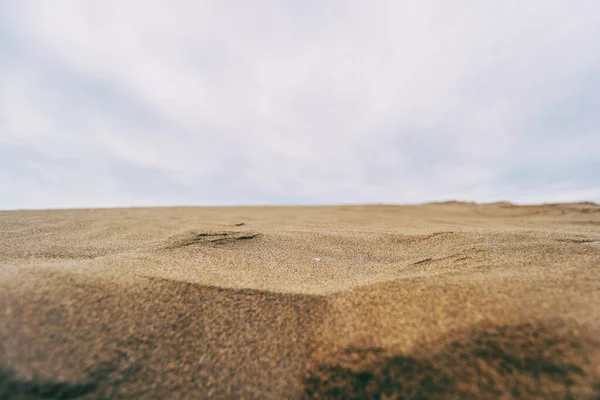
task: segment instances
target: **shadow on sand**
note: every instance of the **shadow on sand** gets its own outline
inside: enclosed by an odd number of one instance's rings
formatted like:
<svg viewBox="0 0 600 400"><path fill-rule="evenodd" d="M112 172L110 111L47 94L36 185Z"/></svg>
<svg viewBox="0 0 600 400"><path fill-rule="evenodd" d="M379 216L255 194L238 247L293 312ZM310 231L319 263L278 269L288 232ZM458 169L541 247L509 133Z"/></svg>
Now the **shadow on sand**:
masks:
<svg viewBox="0 0 600 400"><path fill-rule="evenodd" d="M489 399L497 398L551 399L600 399L600 381L587 370L591 366L589 355L599 348L592 337L584 334L561 321L552 321L509 326L497 326L477 328L471 331L453 334L451 339L439 344L421 348L417 353L408 355L394 354L380 348L348 348L333 357L316 365L305 380L305 398L354 399Z"/></svg>

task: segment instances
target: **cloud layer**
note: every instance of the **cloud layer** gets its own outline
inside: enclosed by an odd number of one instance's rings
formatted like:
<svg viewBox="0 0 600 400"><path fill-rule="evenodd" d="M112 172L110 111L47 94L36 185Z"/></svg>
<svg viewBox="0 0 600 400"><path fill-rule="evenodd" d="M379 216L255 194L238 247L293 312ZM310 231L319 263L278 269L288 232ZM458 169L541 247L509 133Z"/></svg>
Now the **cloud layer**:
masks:
<svg viewBox="0 0 600 400"><path fill-rule="evenodd" d="M0 2L0 205L1 209L149 205L256 204L399 203L454 199L489 201L504 199L520 202L600 200L600 6L597 1L417 2L310 1L204 2L58 0L53 2Z"/></svg>

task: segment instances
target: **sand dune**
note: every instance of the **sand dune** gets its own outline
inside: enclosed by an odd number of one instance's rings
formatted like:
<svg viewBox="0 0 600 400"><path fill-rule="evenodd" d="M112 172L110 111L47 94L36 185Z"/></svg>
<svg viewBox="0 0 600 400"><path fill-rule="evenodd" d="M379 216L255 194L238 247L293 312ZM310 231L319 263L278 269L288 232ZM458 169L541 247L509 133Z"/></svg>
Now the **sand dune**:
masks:
<svg viewBox="0 0 600 400"><path fill-rule="evenodd" d="M415 206L235 207L108 209L0 212L0 398L383 398L569 398L600 399L600 206L590 203L518 206L509 203L479 204L447 202Z"/></svg>

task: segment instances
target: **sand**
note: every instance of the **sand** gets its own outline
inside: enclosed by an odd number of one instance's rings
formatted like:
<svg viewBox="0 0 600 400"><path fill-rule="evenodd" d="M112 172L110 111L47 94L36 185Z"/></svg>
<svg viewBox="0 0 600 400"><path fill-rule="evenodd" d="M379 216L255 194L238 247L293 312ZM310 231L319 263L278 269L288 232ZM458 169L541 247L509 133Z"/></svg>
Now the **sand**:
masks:
<svg viewBox="0 0 600 400"><path fill-rule="evenodd" d="M600 206L590 203L520 206L505 203L484 204L449 202L415 206L231 207L97 209L0 212L0 399L179 398L467 398L600 398Z"/></svg>

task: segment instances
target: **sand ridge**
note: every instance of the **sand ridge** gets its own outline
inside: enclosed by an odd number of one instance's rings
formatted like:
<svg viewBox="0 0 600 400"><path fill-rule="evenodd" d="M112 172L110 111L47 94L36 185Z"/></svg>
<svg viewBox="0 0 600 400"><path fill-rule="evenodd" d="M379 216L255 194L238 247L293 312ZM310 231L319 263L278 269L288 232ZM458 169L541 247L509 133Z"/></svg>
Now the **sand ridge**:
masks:
<svg viewBox="0 0 600 400"><path fill-rule="evenodd" d="M595 333L600 332L600 206L590 203L520 206L508 203L480 204L448 202L413 206L247 207L201 207L26 211L0 212L0 362L0 392L67 398L353 398L378 397L433 398L529 398L570 396L594 399L600 389L600 365Z"/></svg>

